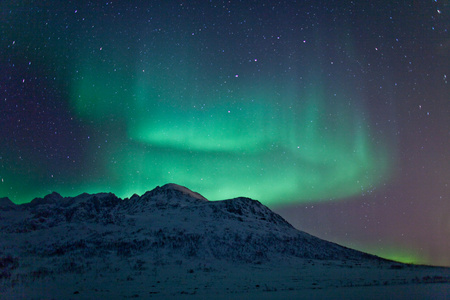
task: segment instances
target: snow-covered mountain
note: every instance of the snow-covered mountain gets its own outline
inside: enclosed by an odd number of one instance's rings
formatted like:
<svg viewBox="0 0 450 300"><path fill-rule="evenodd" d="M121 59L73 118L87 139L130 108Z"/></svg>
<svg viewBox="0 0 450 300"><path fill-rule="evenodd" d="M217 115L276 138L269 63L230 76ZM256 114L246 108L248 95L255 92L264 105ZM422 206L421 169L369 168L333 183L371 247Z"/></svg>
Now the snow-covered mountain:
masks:
<svg viewBox="0 0 450 300"><path fill-rule="evenodd" d="M227 274L224 270L259 270L275 270L279 268L304 268L318 263L351 267L368 267L403 269L403 265L394 263L317 238L294 228L280 216L259 202L248 198L238 198L220 201L209 201L199 194L177 184L167 184L147 192L141 196L135 195L123 200L110 193L84 194L74 197L63 197L55 192L42 198L37 198L27 204L15 205L7 198L0 198L0 282L2 291L13 297L17 286L32 294L33 283L62 280L66 286L89 278L90 282L99 281L110 290L120 285L112 285L113 279L128 276L124 280L143 275L143 282L152 278L156 281L175 276L178 272L191 274L200 269L204 273Z"/></svg>

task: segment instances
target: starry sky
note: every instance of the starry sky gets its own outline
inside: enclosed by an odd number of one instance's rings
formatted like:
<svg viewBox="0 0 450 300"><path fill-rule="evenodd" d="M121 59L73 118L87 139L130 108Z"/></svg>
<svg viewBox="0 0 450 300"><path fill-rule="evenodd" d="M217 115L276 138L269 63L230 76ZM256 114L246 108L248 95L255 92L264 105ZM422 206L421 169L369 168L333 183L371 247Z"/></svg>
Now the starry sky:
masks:
<svg viewBox="0 0 450 300"><path fill-rule="evenodd" d="M443 1L250 1L7 1L0 2L0 197L7 197L16 203L23 203L56 191L65 196L108 191L125 198L170 182L184 185L211 200L245 196L257 199L277 212L298 228L325 239L388 258L409 262L450 266L450 83L450 3Z"/></svg>

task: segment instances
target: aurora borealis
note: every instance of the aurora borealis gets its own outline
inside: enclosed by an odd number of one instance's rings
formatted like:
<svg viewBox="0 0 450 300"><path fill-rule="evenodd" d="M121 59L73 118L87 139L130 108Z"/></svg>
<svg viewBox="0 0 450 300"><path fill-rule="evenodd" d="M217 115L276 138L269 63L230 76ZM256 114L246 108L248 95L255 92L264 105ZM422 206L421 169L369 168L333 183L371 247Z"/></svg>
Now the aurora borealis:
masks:
<svg viewBox="0 0 450 300"><path fill-rule="evenodd" d="M1 6L1 102L0 194L19 204L56 190L64 196L107 191L124 198L170 182L186 186L212 200L244 196L260 200L302 230L379 255L416 262L450 265L449 224L449 99L448 70L449 64L448 4L440 1L426 1L422 4L403 4L387 2L383 5L348 2L339 4L327 1L231 1L122 3L81 1L66 2L2 1Z"/></svg>
<svg viewBox="0 0 450 300"><path fill-rule="evenodd" d="M107 146L104 165L108 168L108 174L118 174L118 179L111 188L122 195L123 188L145 192L150 182L178 182L204 190L209 199L224 199L237 196L236 191L241 191L250 197L261 200L268 204L317 200L324 200L330 197L346 197L378 184L387 174L387 161L385 145L378 147L370 139L370 133L367 124L360 119L361 112L354 108L349 97L326 95L326 88L316 79L307 81L313 86L303 91L298 91L281 83L274 87L252 83L251 75L235 75L227 85L216 79L202 78L200 88L189 75L172 77L159 68L157 63L148 58L141 74L121 74L106 71L99 76L83 72L73 91L72 106L78 115L96 124L123 128L124 132L114 136L123 141L118 145ZM183 75L183 70L192 68L181 63L171 68L171 73ZM114 61L114 66L120 69L128 62ZM96 71L105 69L95 63L88 62ZM118 91L115 86L123 87L125 81L129 89ZM337 98L326 103L326 99L331 97ZM120 176L125 169L127 176ZM133 82L123 78L134 78ZM210 65L219 64L213 60Z"/></svg>

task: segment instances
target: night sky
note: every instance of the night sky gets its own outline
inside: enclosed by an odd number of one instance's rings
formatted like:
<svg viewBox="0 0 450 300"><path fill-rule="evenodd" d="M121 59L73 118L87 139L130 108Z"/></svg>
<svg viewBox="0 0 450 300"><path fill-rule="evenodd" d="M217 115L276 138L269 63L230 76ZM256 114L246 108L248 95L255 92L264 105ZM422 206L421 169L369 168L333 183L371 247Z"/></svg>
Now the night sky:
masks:
<svg viewBox="0 0 450 300"><path fill-rule="evenodd" d="M86 192L112 192L121 198L139 194L169 182L186 186L213 201L245 195L260 201L279 213L296 227L319 237L385 257L410 262L450 266L450 35L450 3L445 1L210 1L0 1L0 197L9 197L14 203L23 203L56 191L66 197Z"/></svg>

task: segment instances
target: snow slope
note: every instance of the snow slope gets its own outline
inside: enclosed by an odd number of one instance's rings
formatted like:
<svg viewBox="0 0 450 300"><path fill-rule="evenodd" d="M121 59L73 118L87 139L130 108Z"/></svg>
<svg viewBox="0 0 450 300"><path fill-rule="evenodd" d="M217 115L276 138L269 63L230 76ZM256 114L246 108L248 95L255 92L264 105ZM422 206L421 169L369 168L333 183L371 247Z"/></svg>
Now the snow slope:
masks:
<svg viewBox="0 0 450 300"><path fill-rule="evenodd" d="M304 296L312 293L317 296L342 292L349 296L365 295L363 289L377 287L385 293L403 287L410 292L413 285L426 294L434 293L428 288L433 286L436 296L449 296L450 269L405 265L386 260L325 241L298 230L258 201L242 198L210 202L199 194L177 184L166 184L140 196L136 195L123 200L110 193L88 194L65 198L56 193L35 199L28 204L16 205L4 198L0 202L0 294L7 298L25 297L50 298L82 298L105 297L112 298L143 297L177 298L181 296L200 298L219 294L247 298Z"/></svg>

